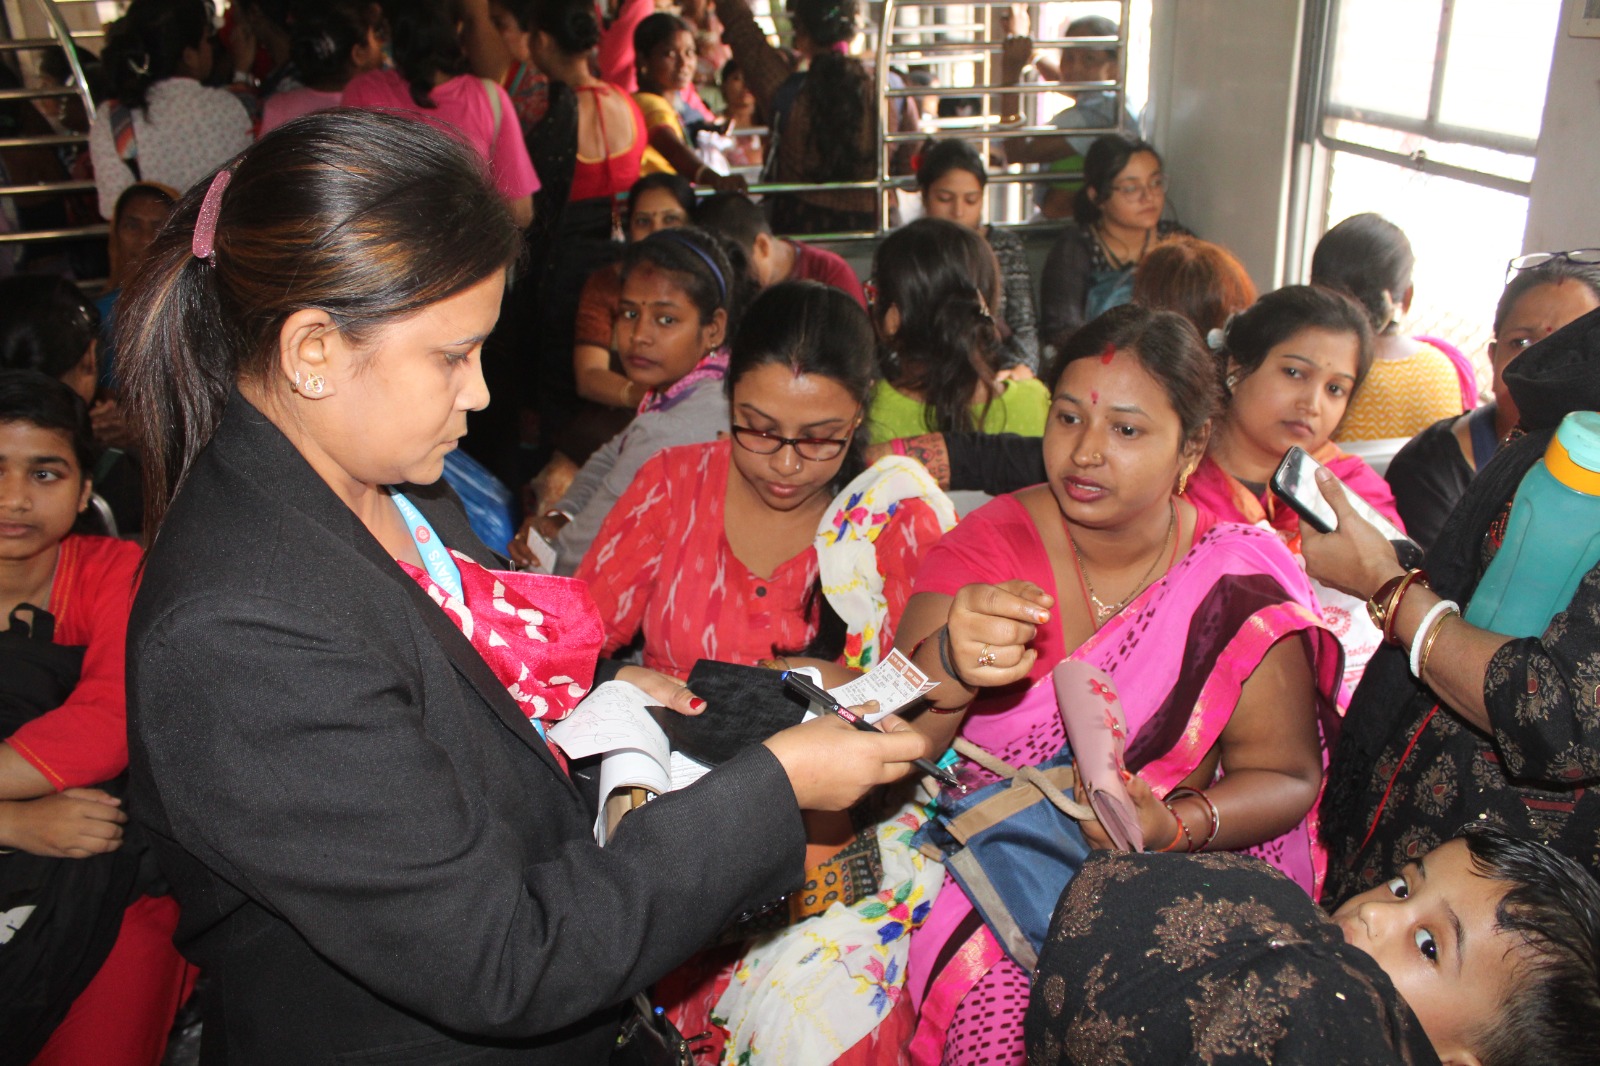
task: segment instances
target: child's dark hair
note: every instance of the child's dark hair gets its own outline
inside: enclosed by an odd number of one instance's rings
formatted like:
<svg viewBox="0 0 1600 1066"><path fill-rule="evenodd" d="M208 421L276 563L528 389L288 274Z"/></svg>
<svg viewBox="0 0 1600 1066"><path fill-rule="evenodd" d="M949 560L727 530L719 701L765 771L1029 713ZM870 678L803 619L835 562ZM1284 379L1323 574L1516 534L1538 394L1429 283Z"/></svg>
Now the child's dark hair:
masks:
<svg viewBox="0 0 1600 1066"><path fill-rule="evenodd" d="M922 153L916 174L918 188L924 195L937 182L953 170L964 170L975 176L981 188L987 185L988 175L982 159L968 141L953 138L929 142Z"/></svg>
<svg viewBox="0 0 1600 1066"><path fill-rule="evenodd" d="M894 358L892 380L923 395L927 410L927 427L931 433L971 430L981 425L988 408L975 419L971 406L980 384L994 386L999 335L994 319L1000 298L999 270L992 250L981 234L948 220L923 218L892 232L879 246L874 257L873 279L877 292L876 314L880 323L890 306L899 308L899 330L886 342Z"/></svg>
<svg viewBox="0 0 1600 1066"><path fill-rule="evenodd" d="M1586 288L1600 301L1600 266L1561 260L1553 260L1538 266L1519 271L1506 286L1497 304L1493 324L1494 334L1498 335L1511 311L1521 297L1535 288L1571 280Z"/></svg>
<svg viewBox="0 0 1600 1066"><path fill-rule="evenodd" d="M90 476L98 455L87 405L73 390L52 376L26 369L2 369L0 373L0 424L26 423L42 429L61 432L68 438L81 473L85 478Z"/></svg>
<svg viewBox="0 0 1600 1066"><path fill-rule="evenodd" d="M457 76L468 72L468 61L456 31L456 15L449 0L384 0L383 7L390 26L393 58L397 69L408 85L412 100L419 108L432 109L438 106L431 95L436 75Z"/></svg>
<svg viewBox="0 0 1600 1066"><path fill-rule="evenodd" d="M56 379L69 372L82 360L88 347L100 337L101 314L72 281L54 275L15 275L0 280L0 369L35 371Z"/></svg>
<svg viewBox="0 0 1600 1066"><path fill-rule="evenodd" d="M629 245L622 258L622 279L624 284L635 269L645 264L678 276L682 288L699 312L703 324L720 309L725 310L727 318L726 334L730 336L738 328L742 312L750 298L754 285L750 275L748 259L737 246L713 233L693 227L678 227L653 233L643 240Z"/></svg>
<svg viewBox="0 0 1600 1066"><path fill-rule="evenodd" d="M1600 1061L1600 1046L1594 1039L1595 1018L1600 1015L1600 884L1578 863L1542 843L1520 839L1493 827L1470 825L1462 831L1476 873L1511 886L1496 908L1496 928L1522 941L1524 952L1515 969L1508 999L1496 1017L1486 1020L1474 1048L1484 1066L1593 1066Z"/></svg>
<svg viewBox="0 0 1600 1066"><path fill-rule="evenodd" d="M667 172L658 172L643 176L636 180L629 190L626 201L626 215L631 217L639 199L644 193L654 189L665 190L672 194L688 216L692 216L695 210L695 195L692 185L679 174Z"/></svg>
<svg viewBox="0 0 1600 1066"><path fill-rule="evenodd" d="M290 53L302 81L311 86L338 85L348 80L353 70L353 50L366 42L374 25L368 7L353 0L337 0L330 4L301 3L296 7L291 29Z"/></svg>
<svg viewBox="0 0 1600 1066"><path fill-rule="evenodd" d="M212 32L210 6L202 0L133 0L124 15L107 27L102 62L113 93L118 101L128 108L144 108L147 104L147 94L151 86L178 73L185 49L197 49Z"/></svg>
<svg viewBox="0 0 1600 1066"><path fill-rule="evenodd" d="M1112 187L1117 177L1128 165L1134 155L1145 151L1152 154L1160 165L1161 157L1152 145L1145 141L1121 134L1110 134L1096 138L1085 155L1083 166L1083 185L1075 195L1073 206L1074 219L1080 226L1087 227L1098 222L1103 213L1103 205L1113 194Z"/></svg>
<svg viewBox="0 0 1600 1066"><path fill-rule="evenodd" d="M877 368L873 357L874 327L856 301L841 291L818 281L783 281L761 292L753 301L741 327L733 335L724 387L731 400L736 383L748 372L765 365L782 365L798 375L811 374L837 382L865 409L877 380ZM807 614L819 618L818 633L803 650L774 649L774 655L797 655L833 660L843 653L848 627L823 597L819 578L807 594ZM844 463L827 488L836 494L866 468L865 451L871 431L864 417L846 451Z"/></svg>
<svg viewBox="0 0 1600 1066"><path fill-rule="evenodd" d="M351 343L360 345L375 331L508 270L520 251L520 234L473 150L453 136L404 115L338 108L300 117L269 132L236 158L214 222L214 255L200 259L192 251L195 226L211 181L201 180L185 193L152 246L148 261L120 298L118 367L131 422L142 432L147 532L155 534L170 500L197 455L212 438L236 381L269 382L275 369L280 328L291 313L306 308L322 308Z"/></svg>
<svg viewBox="0 0 1600 1066"><path fill-rule="evenodd" d="M860 146L867 129L876 137L876 117L873 82L860 61L834 48L851 42L857 31L859 8L858 0L795 0L790 12L796 28L804 31L816 47L801 92L809 101L812 131L806 155L817 166L812 176L816 181L848 181L871 177L871 155L863 155Z"/></svg>
<svg viewBox="0 0 1600 1066"><path fill-rule="evenodd" d="M1366 315L1360 306L1342 292L1316 285L1290 285L1262 296L1250 307L1233 318L1224 329L1223 349L1217 353L1219 372L1226 373L1230 362L1235 365L1240 381L1260 368L1272 348L1304 329L1318 329L1334 333L1350 333L1357 339L1358 351L1356 375L1350 393L1352 400L1371 367L1373 356L1373 334Z"/></svg>
<svg viewBox="0 0 1600 1066"><path fill-rule="evenodd" d="M1364 308L1373 331L1380 334L1396 329L1399 306L1411 284L1415 258L1410 242L1400 228L1375 213L1362 213L1347 218L1326 232L1314 250L1311 267L1311 282L1348 293Z"/></svg>
<svg viewBox="0 0 1600 1066"><path fill-rule="evenodd" d="M123 190L116 200L113 210L113 218L118 218L125 209L140 201L145 200L159 203L163 206L170 207L176 202L176 197L168 192L167 187L151 182L135 182Z"/></svg>
<svg viewBox="0 0 1600 1066"><path fill-rule="evenodd" d="M592 0L506 0L507 8L525 32L541 31L548 34L562 52L570 56L586 54L598 45L601 32L599 20Z"/></svg>
<svg viewBox="0 0 1600 1066"><path fill-rule="evenodd" d="M739 193L721 193L701 200L694 210L695 224L720 235L738 245L749 255L753 252L756 240L761 235L771 236L774 232L764 210L747 196Z"/></svg>
<svg viewBox="0 0 1600 1066"><path fill-rule="evenodd" d="M1221 393L1214 362L1193 325L1183 316L1169 311L1153 311L1132 303L1112 308L1057 343L1057 355L1047 378L1053 396L1067 365L1087 357L1103 357L1108 349L1132 352L1146 371L1161 385L1179 418L1184 443L1196 441L1221 407Z"/></svg>

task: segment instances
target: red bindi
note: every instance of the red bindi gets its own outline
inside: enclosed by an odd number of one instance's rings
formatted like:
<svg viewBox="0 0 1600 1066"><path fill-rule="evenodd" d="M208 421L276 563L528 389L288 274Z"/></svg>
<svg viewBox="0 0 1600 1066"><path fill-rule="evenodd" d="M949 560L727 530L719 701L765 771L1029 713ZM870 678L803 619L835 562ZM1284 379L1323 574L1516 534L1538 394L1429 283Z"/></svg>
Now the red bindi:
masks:
<svg viewBox="0 0 1600 1066"><path fill-rule="evenodd" d="M1098 390L1091 390L1091 400L1092 404L1097 405L1099 397L1098 394Z"/></svg>
<svg viewBox="0 0 1600 1066"><path fill-rule="evenodd" d="M1112 361L1116 353L1115 344L1108 343L1102 353L1100 359L1102 365L1109 365Z"/></svg>

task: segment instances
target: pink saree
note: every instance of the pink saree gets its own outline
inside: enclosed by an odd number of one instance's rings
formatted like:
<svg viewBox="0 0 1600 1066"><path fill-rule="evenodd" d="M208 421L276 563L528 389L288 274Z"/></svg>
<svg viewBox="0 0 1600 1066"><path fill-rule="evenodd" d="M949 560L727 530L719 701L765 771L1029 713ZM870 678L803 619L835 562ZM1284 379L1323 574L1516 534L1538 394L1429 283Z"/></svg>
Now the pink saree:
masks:
<svg viewBox="0 0 1600 1066"><path fill-rule="evenodd" d="M1295 633L1304 633L1313 667L1325 750L1339 721L1334 706L1341 670L1341 647L1320 621L1315 597L1303 572L1277 538L1266 530L1215 521L1202 511L1201 535L1179 563L1069 656L1096 665L1114 677L1129 722L1127 765L1162 796L1195 770L1220 737L1245 682L1274 644ZM926 921L911 940L907 988L921 1012L909 1053L913 1063L962 1062L1021 1063L1021 1013L1026 1004L1026 976L1003 952L957 885L948 878ZM1051 564L1021 503L1004 496L968 518L926 559L917 591L952 592L966 583L1024 577L1055 593ZM1061 659L1059 631L1053 622L1036 642L1041 654L1028 684L986 694L965 720L961 735L1013 765L1036 764L1058 752L1065 741L1048 672ZM1294 830L1248 850L1283 871L1315 898L1322 873L1312 811Z"/></svg>

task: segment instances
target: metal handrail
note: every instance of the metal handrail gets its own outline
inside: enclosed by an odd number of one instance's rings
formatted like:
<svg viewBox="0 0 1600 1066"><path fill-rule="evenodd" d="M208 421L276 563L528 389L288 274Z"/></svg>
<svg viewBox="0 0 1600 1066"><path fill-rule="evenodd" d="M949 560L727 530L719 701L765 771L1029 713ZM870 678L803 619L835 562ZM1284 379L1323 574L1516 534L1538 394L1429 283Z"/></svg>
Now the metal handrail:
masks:
<svg viewBox="0 0 1600 1066"><path fill-rule="evenodd" d="M83 134L51 134L21 137L0 138L0 149L56 146L87 143L88 137Z"/></svg>
<svg viewBox="0 0 1600 1066"><path fill-rule="evenodd" d="M67 87L59 88L39 88L35 89L25 88L12 88L0 89L0 101L7 100L16 100L39 99L61 97L72 97L80 95L75 88Z"/></svg>
<svg viewBox="0 0 1600 1066"><path fill-rule="evenodd" d="M86 114L92 116L96 106L88 85L88 81L74 45L74 35L66 25L56 7L57 0L37 0L37 4L62 48ZM62 2L87 2L87 0L62 0Z"/></svg>
<svg viewBox="0 0 1600 1066"><path fill-rule="evenodd" d="M64 193L90 191L96 188L95 181L69 181L43 182L30 184L0 185L0 196L18 196L60 192Z"/></svg>
<svg viewBox="0 0 1600 1066"><path fill-rule="evenodd" d="M886 93L893 98L933 96L940 97L968 97L978 95L1034 95L1084 91L1101 91L1122 92L1121 84L1113 81L1094 81L1090 82L1035 82L1008 84L1004 83L996 84L988 83L969 86L958 86L886 88Z"/></svg>
<svg viewBox="0 0 1600 1066"><path fill-rule="evenodd" d="M9 244L104 237L109 235L109 224L98 223L75 227L68 227L50 230L40 230L16 233L0 233L0 245Z"/></svg>

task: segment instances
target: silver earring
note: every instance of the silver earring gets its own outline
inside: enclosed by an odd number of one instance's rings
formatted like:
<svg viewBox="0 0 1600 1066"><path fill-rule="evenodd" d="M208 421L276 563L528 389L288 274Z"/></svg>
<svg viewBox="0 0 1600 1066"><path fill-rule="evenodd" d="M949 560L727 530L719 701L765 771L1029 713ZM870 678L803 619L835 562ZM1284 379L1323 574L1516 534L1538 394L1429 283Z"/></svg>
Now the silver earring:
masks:
<svg viewBox="0 0 1600 1066"><path fill-rule="evenodd" d="M319 395L324 391L325 383L324 379L321 375L315 374L311 374L306 377L305 385L306 391L313 395Z"/></svg>
<svg viewBox="0 0 1600 1066"><path fill-rule="evenodd" d="M1230 391L1234 389L1238 380L1238 374L1229 374L1225 380L1225 385Z"/></svg>
<svg viewBox="0 0 1600 1066"><path fill-rule="evenodd" d="M297 369L294 374L293 385L293 389L298 392L301 386L301 372Z"/></svg>

